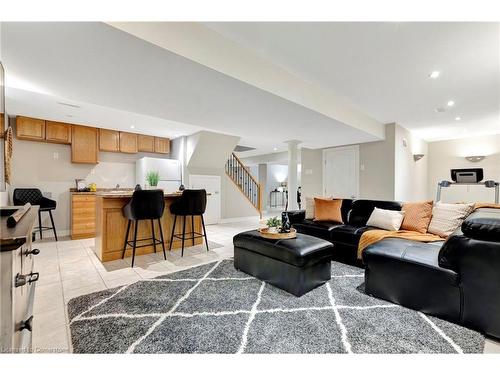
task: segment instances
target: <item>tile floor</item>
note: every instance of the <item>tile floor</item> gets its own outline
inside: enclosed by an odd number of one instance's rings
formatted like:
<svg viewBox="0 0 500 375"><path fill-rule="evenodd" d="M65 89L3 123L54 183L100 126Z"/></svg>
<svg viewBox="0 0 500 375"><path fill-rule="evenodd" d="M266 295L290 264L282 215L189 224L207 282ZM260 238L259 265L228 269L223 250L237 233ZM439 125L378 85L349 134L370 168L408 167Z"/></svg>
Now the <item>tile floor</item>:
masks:
<svg viewBox="0 0 500 375"><path fill-rule="evenodd" d="M130 259L101 263L93 252L94 239L76 240L62 238L57 242L51 240L37 241L36 246L42 251L36 258L36 269L41 275L37 285L34 308L33 350L38 353L45 352L59 353L71 352L67 311L66 306L68 301L77 296L134 282L143 278L150 278L216 260L233 256L232 238L236 233L258 227L258 219L207 226L207 233L211 250L207 253L204 246L199 245L185 249L184 257L180 258L180 250L167 251L167 260L165 261L161 252L136 257L135 268L130 268ZM500 353L500 342L486 340L485 353Z"/></svg>
<svg viewBox="0 0 500 375"><path fill-rule="evenodd" d="M34 307L33 352L70 352L70 338L66 305L69 300L77 296L135 282L143 278L150 278L202 264L233 256L232 238L237 233L259 227L258 219L207 226L207 234L211 251L207 252L204 244L185 248L184 258L180 257L180 250L167 251L167 260L165 261L161 252L136 257L134 269L130 267L130 258L103 263L93 254L94 239L70 240L69 237L61 238L56 242L51 239L34 242L41 251L35 262L36 271L40 272L40 279L37 283Z"/></svg>

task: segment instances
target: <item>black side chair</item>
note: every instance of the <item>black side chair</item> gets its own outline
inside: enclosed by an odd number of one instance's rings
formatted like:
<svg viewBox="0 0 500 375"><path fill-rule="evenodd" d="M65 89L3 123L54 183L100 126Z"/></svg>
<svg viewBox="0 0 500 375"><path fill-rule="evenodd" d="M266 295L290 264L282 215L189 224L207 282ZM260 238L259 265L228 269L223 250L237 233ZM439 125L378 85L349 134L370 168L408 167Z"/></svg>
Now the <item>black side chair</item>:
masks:
<svg viewBox="0 0 500 375"><path fill-rule="evenodd" d="M149 246L153 245L156 254L156 244L162 244L164 257L166 261L166 255L163 235L161 223L161 218L163 214L165 205L163 190L136 190L133 194L132 198L128 204L123 207L123 214L128 220L127 228L122 255L122 259L124 258L127 245L133 248L132 262L130 266L134 267L136 248L141 247ZM147 238L137 239L137 235L138 225L140 220L150 220L151 224L152 238ZM154 225L154 220L158 220L161 241L155 238ZM128 241L130 229L132 222L134 222L134 235L132 241ZM137 241L151 241L153 242L137 246Z"/></svg>
<svg viewBox="0 0 500 375"><path fill-rule="evenodd" d="M170 206L170 210L174 217L174 222L170 242L169 250L171 250L174 238L182 239L182 247L181 256L183 256L184 250L185 240L192 239L192 245L194 246L196 238L204 237L207 249L209 251L208 243L204 221L203 215L206 209L207 199L206 190L202 189L198 190L184 190L180 198L172 203ZM203 234L194 231L194 216L200 216L203 229ZM183 228L182 235L176 235L175 231L177 216L183 217ZM191 224L192 232L186 233L186 220L187 216L191 216ZM190 235L190 237L186 237L186 235Z"/></svg>
<svg viewBox="0 0 500 375"><path fill-rule="evenodd" d="M52 210L56 209L57 201L44 197L39 189L35 188L15 188L13 194L13 201L14 205L23 205L27 203L40 206L38 214L38 218L39 226L34 230L38 230L40 235L40 239L44 238L43 237L42 233L44 230L48 230L52 229L55 237L56 241L58 240L55 226L52 213ZM50 217L52 227L46 227L42 226L41 213L43 212L48 212Z"/></svg>

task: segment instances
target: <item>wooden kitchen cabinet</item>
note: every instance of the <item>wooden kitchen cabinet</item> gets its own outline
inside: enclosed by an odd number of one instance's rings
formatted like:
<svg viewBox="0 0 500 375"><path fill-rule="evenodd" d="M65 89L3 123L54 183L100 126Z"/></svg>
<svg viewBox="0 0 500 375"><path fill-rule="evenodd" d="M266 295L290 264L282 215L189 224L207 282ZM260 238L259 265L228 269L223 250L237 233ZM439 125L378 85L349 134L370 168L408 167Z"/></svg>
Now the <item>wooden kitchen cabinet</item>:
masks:
<svg viewBox="0 0 500 375"><path fill-rule="evenodd" d="M75 163L98 164L98 129L96 128L77 125L73 125L72 134L72 143L71 148L72 162Z"/></svg>
<svg viewBox="0 0 500 375"><path fill-rule="evenodd" d="M99 129L99 150L101 151L120 152L120 132L118 131L103 129Z"/></svg>
<svg viewBox="0 0 500 375"><path fill-rule="evenodd" d="M95 237L96 223L96 196L91 193L87 194L77 193L72 193L71 198L71 238L74 239L90 238Z"/></svg>
<svg viewBox="0 0 500 375"><path fill-rule="evenodd" d="M72 128L71 124L64 123L52 121L46 121L45 134L45 140L49 142L67 144L71 144L71 140Z"/></svg>
<svg viewBox="0 0 500 375"><path fill-rule="evenodd" d="M125 132L120 132L120 152L127 153L137 153L138 151L138 138L137 134Z"/></svg>
<svg viewBox="0 0 500 375"><path fill-rule="evenodd" d="M153 136L143 135L139 134L138 137L138 151L141 152L154 152L154 144L155 144Z"/></svg>
<svg viewBox="0 0 500 375"><path fill-rule="evenodd" d="M156 137L155 138L154 152L158 153L162 153L167 154L170 152L170 141L168 138L164 138Z"/></svg>
<svg viewBox="0 0 500 375"><path fill-rule="evenodd" d="M16 116L16 135L18 139L35 140L41 141L45 140L46 120L32 118L21 116Z"/></svg>

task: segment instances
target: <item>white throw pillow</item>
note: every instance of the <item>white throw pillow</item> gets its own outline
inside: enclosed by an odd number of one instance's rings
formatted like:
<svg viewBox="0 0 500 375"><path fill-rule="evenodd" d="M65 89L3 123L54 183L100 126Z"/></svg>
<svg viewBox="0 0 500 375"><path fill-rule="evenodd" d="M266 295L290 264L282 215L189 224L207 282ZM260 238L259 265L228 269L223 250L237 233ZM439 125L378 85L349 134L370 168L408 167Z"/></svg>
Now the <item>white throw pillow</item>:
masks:
<svg viewBox="0 0 500 375"><path fill-rule="evenodd" d="M428 228L428 232L443 237L447 237L459 227L468 215L472 212L474 205L473 203L467 204L453 204L436 202L433 207L431 221Z"/></svg>
<svg viewBox="0 0 500 375"><path fill-rule="evenodd" d="M305 219L311 219L311 220L315 218L315 203L314 198L310 197L305 197Z"/></svg>
<svg viewBox="0 0 500 375"><path fill-rule="evenodd" d="M368 220L366 225L375 227L391 231L397 231L401 226L404 216L404 211L397 211L374 208L374 209Z"/></svg>

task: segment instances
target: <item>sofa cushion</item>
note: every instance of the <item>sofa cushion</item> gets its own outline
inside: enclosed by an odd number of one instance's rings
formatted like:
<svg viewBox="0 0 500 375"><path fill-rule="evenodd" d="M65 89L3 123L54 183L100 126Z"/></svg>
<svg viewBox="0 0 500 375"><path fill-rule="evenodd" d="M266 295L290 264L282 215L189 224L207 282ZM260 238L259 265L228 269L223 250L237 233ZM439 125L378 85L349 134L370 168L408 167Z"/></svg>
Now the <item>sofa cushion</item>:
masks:
<svg viewBox="0 0 500 375"><path fill-rule="evenodd" d="M336 227L343 225L338 223L329 221L315 221L308 219L306 219L301 222L293 224L293 227L300 233L301 233L321 238L325 240L331 240L331 231Z"/></svg>
<svg viewBox="0 0 500 375"><path fill-rule="evenodd" d="M390 210L401 211L402 206L400 202L391 201L387 201L369 200L360 199L352 202L351 211L350 211L347 223L353 226L360 227L365 226L369 218L375 207L383 209Z"/></svg>
<svg viewBox="0 0 500 375"><path fill-rule="evenodd" d="M500 242L500 216L494 217L492 214L490 217L486 216L474 218L475 217L470 217L463 222L461 228L464 235L470 238L486 241L493 241Z"/></svg>
<svg viewBox="0 0 500 375"><path fill-rule="evenodd" d="M438 263L438 259L440 250L443 245L444 241L425 243L416 241L397 238L387 238L367 247L363 253L363 259L372 255L382 256L390 258L394 258L403 261L415 263L442 270L444 272L449 272L454 278L457 277L455 272L445 268L441 268Z"/></svg>
<svg viewBox="0 0 500 375"><path fill-rule="evenodd" d="M365 231L372 229L376 229L376 228L364 226L365 227L358 227L346 224L342 225L338 225L331 229L331 238L332 242L338 242L350 245L350 246L357 247L361 236Z"/></svg>

